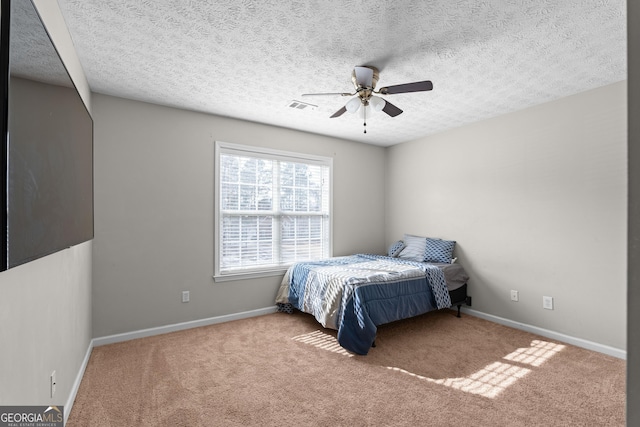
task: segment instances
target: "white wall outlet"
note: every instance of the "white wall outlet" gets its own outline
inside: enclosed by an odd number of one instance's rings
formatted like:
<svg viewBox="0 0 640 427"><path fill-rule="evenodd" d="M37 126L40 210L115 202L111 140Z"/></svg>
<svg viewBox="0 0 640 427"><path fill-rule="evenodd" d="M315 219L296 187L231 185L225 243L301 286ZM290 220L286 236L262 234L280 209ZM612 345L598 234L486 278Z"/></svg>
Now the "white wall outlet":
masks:
<svg viewBox="0 0 640 427"><path fill-rule="evenodd" d="M547 296L543 296L543 307L544 309L553 310L553 297Z"/></svg>
<svg viewBox="0 0 640 427"><path fill-rule="evenodd" d="M519 294L517 290L511 290L511 301L519 301Z"/></svg>
<svg viewBox="0 0 640 427"><path fill-rule="evenodd" d="M50 378L50 397L53 398L56 390L56 372L55 370L51 373Z"/></svg>
<svg viewBox="0 0 640 427"><path fill-rule="evenodd" d="M190 292L188 291L182 291L182 302L185 303L189 302L190 300Z"/></svg>

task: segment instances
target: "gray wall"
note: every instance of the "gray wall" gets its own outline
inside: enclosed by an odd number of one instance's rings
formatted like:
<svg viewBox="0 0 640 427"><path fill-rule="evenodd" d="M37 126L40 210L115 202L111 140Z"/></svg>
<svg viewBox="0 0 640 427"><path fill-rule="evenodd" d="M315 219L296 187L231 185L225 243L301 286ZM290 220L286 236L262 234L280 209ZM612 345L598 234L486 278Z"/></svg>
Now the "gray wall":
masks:
<svg viewBox="0 0 640 427"><path fill-rule="evenodd" d="M88 242L9 270L0 274L0 342L2 346L0 353L0 405L65 405L82 364L91 340L91 282L92 242ZM56 2L40 0L35 3L86 104L90 104L90 95L86 81ZM49 376L55 369L57 376L57 389L55 397L51 399L49 393Z"/></svg>
<svg viewBox="0 0 640 427"><path fill-rule="evenodd" d="M627 331L628 340L627 367L627 426L640 426L640 312L638 308L640 304L640 155L640 98L640 2L627 1L628 15L628 72L629 86L628 91L629 139L628 143L629 171L628 215L629 219L628 244L628 308Z"/></svg>
<svg viewBox="0 0 640 427"><path fill-rule="evenodd" d="M386 242L390 243L408 233L456 240L459 260L469 271L473 308L481 312L620 349L626 349L626 326L627 140L626 81L615 84L394 147L389 149ZM554 311L543 310L542 295L554 297ZM520 302L510 302L510 289L519 291Z"/></svg>
<svg viewBox="0 0 640 427"><path fill-rule="evenodd" d="M95 225L93 287L93 334L97 337L264 308L273 306L281 276L219 283L213 282L213 226L214 144L215 140L332 157L334 161L333 236L334 255L342 255L357 252L384 252L384 214L385 148L357 143L107 96L94 93L92 104L95 122ZM191 302L181 303L182 290L190 290Z"/></svg>

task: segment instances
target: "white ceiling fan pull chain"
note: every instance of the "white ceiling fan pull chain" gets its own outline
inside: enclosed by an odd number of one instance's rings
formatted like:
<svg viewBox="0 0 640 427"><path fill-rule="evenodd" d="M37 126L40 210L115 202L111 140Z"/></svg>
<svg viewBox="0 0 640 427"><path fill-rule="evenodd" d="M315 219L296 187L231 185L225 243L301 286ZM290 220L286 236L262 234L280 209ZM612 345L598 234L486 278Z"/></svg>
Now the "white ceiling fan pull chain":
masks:
<svg viewBox="0 0 640 427"><path fill-rule="evenodd" d="M366 126L366 113L367 109L365 105L363 108L363 116L364 120L363 125L364 127L364 131L365 135L367 133Z"/></svg>

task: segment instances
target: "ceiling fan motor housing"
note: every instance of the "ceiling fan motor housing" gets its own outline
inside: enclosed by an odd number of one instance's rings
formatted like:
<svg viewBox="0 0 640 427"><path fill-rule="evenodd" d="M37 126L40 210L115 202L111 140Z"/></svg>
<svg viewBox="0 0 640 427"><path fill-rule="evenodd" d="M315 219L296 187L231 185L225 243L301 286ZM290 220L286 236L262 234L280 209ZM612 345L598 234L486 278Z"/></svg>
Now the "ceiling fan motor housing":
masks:
<svg viewBox="0 0 640 427"><path fill-rule="evenodd" d="M379 79L379 71L376 67L372 66L365 65L360 67L372 69L371 70L373 71L372 81L370 89L375 89L377 83ZM355 67L352 73L352 81L354 85L354 86L357 90L359 87L357 80L356 72Z"/></svg>
<svg viewBox="0 0 640 427"><path fill-rule="evenodd" d="M379 71L376 67L372 66L365 65L360 67L365 68L372 70L372 75L371 82L370 86L364 86L358 83L357 75L355 67L352 73L352 81L356 90L356 95L360 98L363 105L368 105L379 78Z"/></svg>

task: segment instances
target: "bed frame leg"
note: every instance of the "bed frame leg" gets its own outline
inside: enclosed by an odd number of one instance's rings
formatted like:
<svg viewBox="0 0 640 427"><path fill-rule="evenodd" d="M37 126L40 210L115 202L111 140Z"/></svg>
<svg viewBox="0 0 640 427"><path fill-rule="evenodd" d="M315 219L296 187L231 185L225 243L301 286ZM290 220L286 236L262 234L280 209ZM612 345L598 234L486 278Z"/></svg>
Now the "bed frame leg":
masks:
<svg viewBox="0 0 640 427"><path fill-rule="evenodd" d="M376 343L374 339L374 342L373 342L371 347L373 348L376 347Z"/></svg>
<svg viewBox="0 0 640 427"><path fill-rule="evenodd" d="M461 316L461 304L458 304L457 307L457 315L456 317L460 318Z"/></svg>

